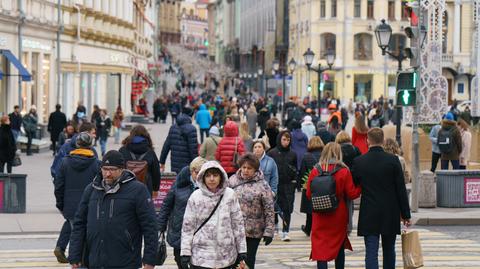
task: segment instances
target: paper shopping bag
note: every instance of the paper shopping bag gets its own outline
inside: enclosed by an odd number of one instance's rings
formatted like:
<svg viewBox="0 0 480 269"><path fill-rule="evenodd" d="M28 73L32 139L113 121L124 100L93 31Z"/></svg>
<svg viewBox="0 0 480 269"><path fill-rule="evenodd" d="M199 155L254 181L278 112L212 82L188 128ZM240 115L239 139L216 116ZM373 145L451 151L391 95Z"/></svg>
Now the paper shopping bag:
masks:
<svg viewBox="0 0 480 269"><path fill-rule="evenodd" d="M418 231L403 231L401 236L402 242L402 253L404 265L404 269L411 269L423 267L423 256Z"/></svg>

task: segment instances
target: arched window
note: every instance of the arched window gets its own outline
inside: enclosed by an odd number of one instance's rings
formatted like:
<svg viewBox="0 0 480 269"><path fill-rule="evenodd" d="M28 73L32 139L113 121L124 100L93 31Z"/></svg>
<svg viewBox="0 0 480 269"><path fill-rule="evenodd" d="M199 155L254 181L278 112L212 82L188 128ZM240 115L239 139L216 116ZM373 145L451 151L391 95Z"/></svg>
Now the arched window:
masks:
<svg viewBox="0 0 480 269"><path fill-rule="evenodd" d="M371 60L372 58L372 36L371 34L363 33L359 33L354 36L354 59L357 60Z"/></svg>
<svg viewBox="0 0 480 269"><path fill-rule="evenodd" d="M320 57L321 59L325 59L325 57L326 53L330 50L332 51L335 56L336 54L336 35L331 33L322 33L320 39L320 50L321 48L320 55L321 53Z"/></svg>
<svg viewBox="0 0 480 269"><path fill-rule="evenodd" d="M399 55L400 51L400 49L402 49L406 48L406 36L402 34L393 34L390 40L389 47L389 51L393 52L394 55Z"/></svg>

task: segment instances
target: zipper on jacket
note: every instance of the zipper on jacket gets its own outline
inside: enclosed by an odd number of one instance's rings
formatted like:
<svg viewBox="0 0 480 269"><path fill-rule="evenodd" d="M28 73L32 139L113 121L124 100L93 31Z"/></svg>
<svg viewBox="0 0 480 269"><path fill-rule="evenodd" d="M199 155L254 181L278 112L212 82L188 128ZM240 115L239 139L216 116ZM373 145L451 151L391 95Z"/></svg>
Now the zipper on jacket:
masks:
<svg viewBox="0 0 480 269"><path fill-rule="evenodd" d="M126 233L128 243L132 251L134 251L133 242L132 243L132 238L128 230L126 228L125 231L125 235Z"/></svg>
<svg viewBox="0 0 480 269"><path fill-rule="evenodd" d="M100 199L98 199L97 202L97 220L99 220L100 216Z"/></svg>
<svg viewBox="0 0 480 269"><path fill-rule="evenodd" d="M112 199L110 205L109 218L111 219L113 216L114 203L114 199Z"/></svg>

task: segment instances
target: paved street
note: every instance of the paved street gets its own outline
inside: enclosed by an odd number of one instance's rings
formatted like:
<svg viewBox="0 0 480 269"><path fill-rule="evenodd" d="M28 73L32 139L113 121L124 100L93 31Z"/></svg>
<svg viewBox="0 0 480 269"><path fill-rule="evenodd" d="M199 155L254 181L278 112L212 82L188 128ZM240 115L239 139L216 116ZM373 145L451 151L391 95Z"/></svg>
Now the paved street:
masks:
<svg viewBox="0 0 480 269"><path fill-rule="evenodd" d="M440 269L453 269L480 268L480 239L478 233L471 232L472 239L461 238L462 231L472 229L472 227L455 226L450 228L440 227L432 229L419 229L421 237L425 264L425 268ZM57 234L33 234L29 235L0 235L0 268L68 268L61 264L58 264L52 254L52 249L55 243ZM315 264L309 260L310 243L309 238L297 229L291 233L292 241L288 243L283 242L277 239L269 246L261 246L257 258L257 268L261 269L274 268L278 269L297 268L315 268ZM362 238L352 236L351 240L354 248L354 252L347 252L346 263L346 269L353 268L364 268L364 248ZM168 257L165 265L160 268L172 269L176 268L171 248L169 248ZM401 265L401 244L397 241L397 266Z"/></svg>

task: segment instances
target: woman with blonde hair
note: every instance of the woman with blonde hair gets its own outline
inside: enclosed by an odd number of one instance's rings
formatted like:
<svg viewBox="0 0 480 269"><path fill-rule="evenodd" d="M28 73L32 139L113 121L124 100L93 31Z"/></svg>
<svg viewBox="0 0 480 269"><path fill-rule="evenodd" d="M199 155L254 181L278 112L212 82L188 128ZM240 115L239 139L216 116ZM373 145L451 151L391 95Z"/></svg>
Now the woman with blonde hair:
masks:
<svg viewBox="0 0 480 269"><path fill-rule="evenodd" d="M253 140L249 133L249 127L247 122L243 122L240 124L239 135L239 136L242 140L244 144L246 152L252 152L252 148Z"/></svg>
<svg viewBox="0 0 480 269"><path fill-rule="evenodd" d="M338 202L338 207L333 211L326 213L322 213L312 212L312 220L311 243L312 244L311 259L317 261L317 269L323 269L328 268L327 262L335 259L335 268L339 269L344 268L345 260L344 248L352 250L352 248L347 234L348 214L346 199L352 200L358 198L361 192L361 188L354 185L350 171L347 166L343 163L341 147L338 143L331 142L326 145L322 152L319 164L315 166L309 176L307 183L307 196L310 201L312 196L311 187L312 181L322 172L333 172L333 177L336 184L336 195Z"/></svg>
<svg viewBox="0 0 480 269"><path fill-rule="evenodd" d="M392 154L398 157L399 160L401 164L402 170L404 174L404 180L405 184L410 183L411 179L406 167L406 163L405 160L402 155L403 155L401 148L395 140L391 138L387 138L384 143L383 147L385 152Z"/></svg>
<svg viewBox="0 0 480 269"><path fill-rule="evenodd" d="M472 139L472 135L470 131L469 130L469 125L464 119L460 118L459 117L458 124L460 130L462 141L462 150L460 154L460 164L459 169L464 170L466 170L470 157L470 151Z"/></svg>
<svg viewBox="0 0 480 269"><path fill-rule="evenodd" d="M360 112L356 112L355 115L354 127L352 127L352 144L358 148L360 150L361 154L365 154L368 150L367 137L367 133L369 129L366 124L365 119Z"/></svg>
<svg viewBox="0 0 480 269"><path fill-rule="evenodd" d="M314 136L308 141L307 151L304 155L302 160L299 177L301 179L299 183L303 185L305 177L309 178L308 177L313 167L319 162L322 151L325 145L324 144L319 136ZM307 199L306 194L305 186L301 186L302 188L302 193L300 211L301 212L306 214L306 224L301 226L302 231L308 236L310 236L312 221L312 207L311 202Z"/></svg>

